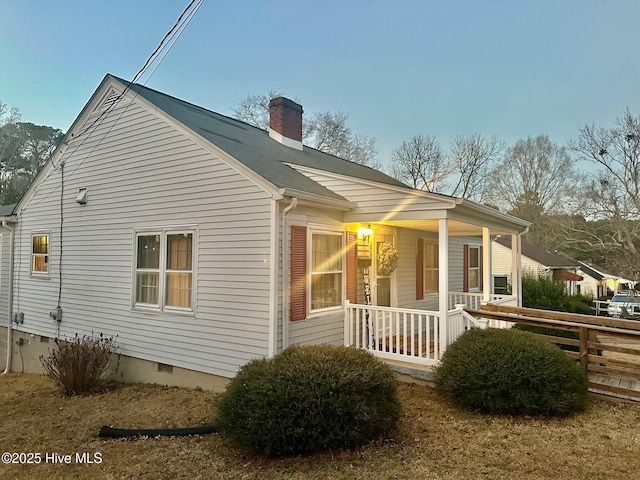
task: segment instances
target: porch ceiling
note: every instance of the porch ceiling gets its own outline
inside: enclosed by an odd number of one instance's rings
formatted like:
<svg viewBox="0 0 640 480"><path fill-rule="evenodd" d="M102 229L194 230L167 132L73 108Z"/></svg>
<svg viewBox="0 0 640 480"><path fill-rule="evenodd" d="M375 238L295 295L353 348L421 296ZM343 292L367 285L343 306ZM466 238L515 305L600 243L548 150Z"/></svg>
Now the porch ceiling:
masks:
<svg viewBox="0 0 640 480"><path fill-rule="evenodd" d="M396 220L377 222L371 222L371 225L382 225L419 230L437 233L439 229L439 221L436 219L425 219L423 220ZM457 220L449 220L448 227L450 236L482 236L482 226L467 223ZM505 235L513 233L513 231L499 228L494 228L487 224L490 229L490 235Z"/></svg>

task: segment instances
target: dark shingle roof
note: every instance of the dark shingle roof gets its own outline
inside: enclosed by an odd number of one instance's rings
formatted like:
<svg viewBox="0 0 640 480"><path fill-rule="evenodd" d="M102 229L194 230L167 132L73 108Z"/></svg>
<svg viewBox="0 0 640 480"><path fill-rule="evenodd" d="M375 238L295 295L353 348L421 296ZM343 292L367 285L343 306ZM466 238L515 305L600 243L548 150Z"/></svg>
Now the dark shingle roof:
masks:
<svg viewBox="0 0 640 480"><path fill-rule="evenodd" d="M16 206L15 202L14 204L4 205L5 206L0 206L0 217L4 217L11 216L14 212L14 210Z"/></svg>
<svg viewBox="0 0 640 480"><path fill-rule="evenodd" d="M564 268L576 268L580 267L579 262L564 256L549 252L534 246L522 240L521 244L522 248L522 255L527 257L545 266L553 269ZM496 242L508 248L511 248L511 236L496 237Z"/></svg>
<svg viewBox="0 0 640 480"><path fill-rule="evenodd" d="M133 84L131 89L173 118L226 152L278 188L297 190L336 199L345 199L285 164L299 165L404 188L410 188L397 180L377 170L327 154L305 146L303 152L286 146L270 138L267 132L243 122L211 111L137 84ZM126 86L130 82L114 77Z"/></svg>

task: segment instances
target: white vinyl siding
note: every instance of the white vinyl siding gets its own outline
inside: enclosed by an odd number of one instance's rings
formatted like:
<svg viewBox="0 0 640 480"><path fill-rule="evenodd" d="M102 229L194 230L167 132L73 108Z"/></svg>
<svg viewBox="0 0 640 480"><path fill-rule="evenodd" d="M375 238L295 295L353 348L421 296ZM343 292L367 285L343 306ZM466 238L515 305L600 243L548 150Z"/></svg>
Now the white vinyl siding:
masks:
<svg viewBox="0 0 640 480"><path fill-rule="evenodd" d="M271 195L232 168L224 160L209 152L139 103L125 99L101 122L93 134L72 139L66 147L64 178L63 279L61 300L64 316L60 329L61 337L96 332L118 336L118 352L125 355L232 378L241 365L268 353L270 290L270 225ZM16 240L16 283L20 285L14 311L24 311L25 320L19 329L38 335L55 336L55 327L48 314L57 304L58 293L61 171L43 171L34 195L23 205ZM132 309L133 270L136 263L132 232L151 231L159 226L179 230L184 225L198 231L194 241L193 304L192 318L151 309ZM51 230L49 282L29 281L31 232ZM80 187L88 189L87 205L78 205L74 200ZM85 120L87 126L100 114L98 110Z"/></svg>
<svg viewBox="0 0 640 480"><path fill-rule="evenodd" d="M496 242L492 242L492 275L511 275L512 263L512 253L511 249ZM546 270L546 267L538 262L523 255L521 257L521 265L523 272L528 270L535 273Z"/></svg>

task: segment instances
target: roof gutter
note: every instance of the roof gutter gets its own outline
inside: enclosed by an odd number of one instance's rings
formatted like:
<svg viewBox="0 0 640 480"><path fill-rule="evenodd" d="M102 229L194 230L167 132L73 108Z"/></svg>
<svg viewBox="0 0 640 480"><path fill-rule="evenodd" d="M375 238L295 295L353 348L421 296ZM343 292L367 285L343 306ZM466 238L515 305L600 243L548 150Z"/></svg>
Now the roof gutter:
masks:
<svg viewBox="0 0 640 480"><path fill-rule="evenodd" d="M6 218L2 218L2 226L10 231L10 244L9 248L10 252L9 271L9 288L7 312L7 333L6 352L7 350L5 369L2 373L3 376L11 371L12 350L12 330L13 326L12 317L13 289L13 275L14 253L14 228L8 225L10 220Z"/></svg>
<svg viewBox="0 0 640 480"><path fill-rule="evenodd" d="M306 192L298 190L285 188L287 189L280 189L279 193L284 196L285 195L297 199L297 202L304 203L307 201L316 206L320 203L323 207L330 208L335 208L343 211L346 210L352 210L356 208L357 204L345 199L344 200Z"/></svg>

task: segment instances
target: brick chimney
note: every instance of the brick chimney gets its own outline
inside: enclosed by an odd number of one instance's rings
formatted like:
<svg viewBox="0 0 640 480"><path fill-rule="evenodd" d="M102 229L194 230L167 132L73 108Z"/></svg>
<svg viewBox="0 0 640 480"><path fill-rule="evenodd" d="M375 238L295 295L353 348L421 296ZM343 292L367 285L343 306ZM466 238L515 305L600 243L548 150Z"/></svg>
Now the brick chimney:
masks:
<svg viewBox="0 0 640 480"><path fill-rule="evenodd" d="M302 139L302 116L303 110L302 106L287 98L283 97L278 97L271 100L269 104L270 121L269 136L284 145L300 150L303 150Z"/></svg>

